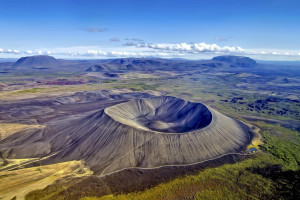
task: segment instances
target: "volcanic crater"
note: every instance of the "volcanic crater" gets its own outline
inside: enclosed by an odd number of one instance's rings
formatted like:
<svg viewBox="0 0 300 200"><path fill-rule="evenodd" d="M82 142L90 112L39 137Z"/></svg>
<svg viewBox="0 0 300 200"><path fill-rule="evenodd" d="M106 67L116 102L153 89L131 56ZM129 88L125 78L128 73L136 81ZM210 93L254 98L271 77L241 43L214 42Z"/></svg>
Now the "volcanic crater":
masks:
<svg viewBox="0 0 300 200"><path fill-rule="evenodd" d="M129 102L118 104L114 106L109 107L105 109L106 114L113 118L115 120L125 125L129 125L129 126L143 130L170 133L182 133L191 131L203 128L207 126L211 123L212 119L212 114L206 106L200 103L192 103L178 98L167 96L162 97L157 97L137 100Z"/></svg>
<svg viewBox="0 0 300 200"><path fill-rule="evenodd" d="M182 166L189 165L219 158L225 155L238 154L250 143L251 135L249 128L239 121L230 118L203 104L190 102L175 97L165 96L151 96L144 94L120 94L116 100L110 98L117 97L106 90L95 96L95 101L83 103L66 103L74 101L69 98L52 100L51 108L55 111L49 114L41 114L41 121L45 121L42 129L25 130L15 134L23 136L17 139L14 135L0 141L0 153L7 158L42 158L38 164L49 164L75 160L82 160L98 175L105 175L125 169L132 168L144 168L151 169L163 166ZM62 112L73 112L77 109L78 113L62 116ZM7 113L16 111L12 108ZM86 94L87 98L92 95ZM72 99L78 97L73 95ZM57 111L58 116L54 117ZM86 108L86 113L82 112ZM84 97L85 100L91 100Z"/></svg>

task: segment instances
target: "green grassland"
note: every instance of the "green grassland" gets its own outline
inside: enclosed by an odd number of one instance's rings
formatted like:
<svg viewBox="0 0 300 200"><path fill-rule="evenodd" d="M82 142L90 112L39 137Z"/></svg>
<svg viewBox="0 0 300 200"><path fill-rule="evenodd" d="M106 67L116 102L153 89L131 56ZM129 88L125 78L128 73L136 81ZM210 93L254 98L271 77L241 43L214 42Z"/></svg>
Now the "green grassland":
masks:
<svg viewBox="0 0 300 200"><path fill-rule="evenodd" d="M163 183L150 189L140 192L116 195L109 195L98 198L81 198L85 200L108 199L158 199L201 199L269 199L274 192L275 187L272 183L272 181L258 174L252 172L247 168L254 167L264 167L266 162L273 162L267 155L257 155L255 158L246 160L232 165L227 164L216 168L207 169L196 174L175 179L167 183Z"/></svg>

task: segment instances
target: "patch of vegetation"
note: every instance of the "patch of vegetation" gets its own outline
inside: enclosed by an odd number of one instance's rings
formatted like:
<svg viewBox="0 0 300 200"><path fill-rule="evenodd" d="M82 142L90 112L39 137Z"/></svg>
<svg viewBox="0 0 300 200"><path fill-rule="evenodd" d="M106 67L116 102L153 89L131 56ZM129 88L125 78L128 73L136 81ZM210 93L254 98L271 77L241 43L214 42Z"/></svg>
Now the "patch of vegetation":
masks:
<svg viewBox="0 0 300 200"><path fill-rule="evenodd" d="M299 132L285 128L280 125L276 124L269 124L261 121L257 121L252 123L259 127L260 127L262 135L264 139L264 145L260 145L264 150L272 154L277 163L283 166L285 170L300 170L300 141Z"/></svg>
<svg viewBox="0 0 300 200"><path fill-rule="evenodd" d="M262 134L266 141L264 146L263 144L264 149L269 152L277 159L279 163L287 169L295 170L299 170L300 168L300 145L289 141L281 140L278 138L270 134L270 131L263 131L263 133Z"/></svg>
<svg viewBox="0 0 300 200"><path fill-rule="evenodd" d="M30 88L32 89L28 89L14 92L17 94L32 93L37 93L41 91L47 89L45 88Z"/></svg>
<svg viewBox="0 0 300 200"><path fill-rule="evenodd" d="M119 81L115 79L106 79L108 80L104 80L103 83L113 83Z"/></svg>
<svg viewBox="0 0 300 200"><path fill-rule="evenodd" d="M300 170L295 171L291 170L286 170L288 171L282 170L282 169L281 165L266 165L268 166L262 168L260 167L248 169L255 173L262 175L262 176L272 180L273 181L275 186L274 199L299 199L300 195Z"/></svg>
<svg viewBox="0 0 300 200"><path fill-rule="evenodd" d="M40 190L35 190L32 192L28 193L25 197L26 200L41 200L52 199L53 196L55 196L60 193L64 191L65 188L61 186L55 186L52 184L50 188L49 186L44 189L44 192L35 192Z"/></svg>
<svg viewBox="0 0 300 200"><path fill-rule="evenodd" d="M254 159L250 159L234 164L228 164L215 168L206 169L195 175L190 175L180 178L175 179L167 183L163 183L157 186L144 191L132 193L116 195L107 195L100 198L90 197L82 198L83 200L114 199L158 199L170 200L177 199L271 199L274 191L274 187L272 181L256 173L253 173L247 169L254 166L259 167L265 166L267 162L270 163L274 162L272 158L266 154L256 155Z"/></svg>
<svg viewBox="0 0 300 200"><path fill-rule="evenodd" d="M125 84L115 86L114 88L119 88L117 89L125 88L129 88L133 90L134 91L152 90L156 90L159 85L157 84L151 84L139 83L137 84L127 84L123 85Z"/></svg>

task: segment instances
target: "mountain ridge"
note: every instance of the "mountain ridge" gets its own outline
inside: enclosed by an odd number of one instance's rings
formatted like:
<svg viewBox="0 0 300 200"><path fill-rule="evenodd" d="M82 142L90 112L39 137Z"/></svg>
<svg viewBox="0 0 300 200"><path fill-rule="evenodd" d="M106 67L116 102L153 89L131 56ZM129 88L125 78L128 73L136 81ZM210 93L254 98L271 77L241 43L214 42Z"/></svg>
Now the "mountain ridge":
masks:
<svg viewBox="0 0 300 200"><path fill-rule="evenodd" d="M38 55L36 56L22 57L13 64L13 68L26 70L27 69L43 69L78 70L83 69L88 72L115 72L138 71L145 71L164 70L168 71L172 70L177 71L185 71L201 69L218 69L236 67L246 68L247 67L253 67L257 65L256 61L248 57L234 56L221 56L215 57L210 60L183 60L155 58L119 58L115 59L95 60L69 60L57 59L51 56L45 55Z"/></svg>

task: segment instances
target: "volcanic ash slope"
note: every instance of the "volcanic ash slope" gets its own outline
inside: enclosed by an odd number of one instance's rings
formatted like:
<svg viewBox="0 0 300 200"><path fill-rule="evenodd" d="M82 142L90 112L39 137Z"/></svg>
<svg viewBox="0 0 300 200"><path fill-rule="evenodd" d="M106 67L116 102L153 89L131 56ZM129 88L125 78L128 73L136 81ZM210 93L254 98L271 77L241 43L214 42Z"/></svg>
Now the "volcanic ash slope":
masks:
<svg viewBox="0 0 300 200"><path fill-rule="evenodd" d="M5 145L6 149L10 149L8 157L13 154L17 157L32 157L37 156L35 152L42 152L43 156L49 155L55 153L55 155L44 160L44 164L53 163L71 160L85 160L86 162L96 174L105 175L122 169L138 167L141 168L153 168L166 165L181 165L190 164L217 158L225 154L236 153L240 152L250 141L250 136L249 131L243 124L220 113L200 103L194 103L173 97L161 96L135 100L122 103L98 111L92 114L67 124L63 123L56 125L55 128L44 132L43 136L36 141L32 141L26 145L26 142L20 144L16 148L10 145Z"/></svg>

